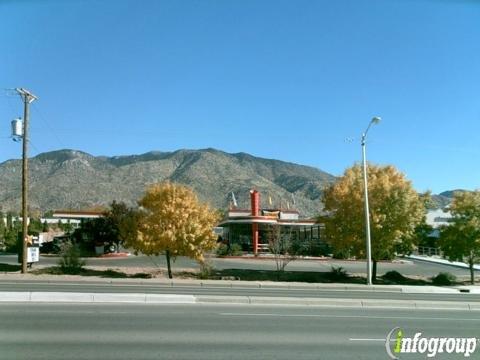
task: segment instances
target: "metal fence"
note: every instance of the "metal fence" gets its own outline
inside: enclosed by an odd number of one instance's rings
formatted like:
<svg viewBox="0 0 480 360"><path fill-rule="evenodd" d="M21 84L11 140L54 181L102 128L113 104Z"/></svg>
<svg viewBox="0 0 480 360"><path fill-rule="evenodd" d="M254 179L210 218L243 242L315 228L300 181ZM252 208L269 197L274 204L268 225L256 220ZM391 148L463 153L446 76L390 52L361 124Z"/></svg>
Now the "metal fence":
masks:
<svg viewBox="0 0 480 360"><path fill-rule="evenodd" d="M439 247L431 247L419 246L416 252L418 255L433 256L442 256L443 254Z"/></svg>

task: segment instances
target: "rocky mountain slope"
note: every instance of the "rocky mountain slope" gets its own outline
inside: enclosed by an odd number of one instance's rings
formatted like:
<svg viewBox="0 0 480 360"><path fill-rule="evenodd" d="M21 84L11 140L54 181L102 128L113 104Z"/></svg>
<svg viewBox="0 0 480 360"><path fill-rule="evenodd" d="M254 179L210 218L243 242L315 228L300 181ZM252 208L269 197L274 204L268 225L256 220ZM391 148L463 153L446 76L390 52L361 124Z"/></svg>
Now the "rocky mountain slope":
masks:
<svg viewBox="0 0 480 360"><path fill-rule="evenodd" d="M455 192L464 192L468 190L459 189L455 189L457 190L453 190L445 191L439 194L433 195L432 196L432 208L444 208L450 204L452 202L453 198Z"/></svg>
<svg viewBox="0 0 480 360"><path fill-rule="evenodd" d="M216 208L225 209L231 200L230 192L234 191L240 206L248 206L248 191L254 187L262 193L262 206L269 207L268 197L272 198L273 206L293 207L293 193L297 207L304 216L313 216L323 208L320 199L323 187L335 180L334 176L315 168L281 161L255 157L245 153L230 154L213 149L203 150L180 150L173 152L151 152L140 155L109 157L96 157L81 151L71 150L62 150L44 153L30 159L30 208L43 210L60 209L82 209L108 204L114 200L133 204L143 195L146 185L166 180L182 183L190 186L198 193L201 200L206 201ZM21 160L10 160L0 164L0 203L3 211L20 209L21 179Z"/></svg>

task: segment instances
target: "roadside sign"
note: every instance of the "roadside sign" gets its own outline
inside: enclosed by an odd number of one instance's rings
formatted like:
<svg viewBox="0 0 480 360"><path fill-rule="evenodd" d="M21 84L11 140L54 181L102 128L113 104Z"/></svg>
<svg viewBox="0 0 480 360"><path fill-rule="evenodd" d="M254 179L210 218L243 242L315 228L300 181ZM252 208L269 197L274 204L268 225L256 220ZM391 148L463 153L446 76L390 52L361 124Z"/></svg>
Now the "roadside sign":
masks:
<svg viewBox="0 0 480 360"><path fill-rule="evenodd" d="M27 248L27 263L31 263L38 262L39 260L39 237L37 236L31 236L29 240L29 245Z"/></svg>
<svg viewBox="0 0 480 360"><path fill-rule="evenodd" d="M28 247L27 250L27 263L39 262L39 247Z"/></svg>

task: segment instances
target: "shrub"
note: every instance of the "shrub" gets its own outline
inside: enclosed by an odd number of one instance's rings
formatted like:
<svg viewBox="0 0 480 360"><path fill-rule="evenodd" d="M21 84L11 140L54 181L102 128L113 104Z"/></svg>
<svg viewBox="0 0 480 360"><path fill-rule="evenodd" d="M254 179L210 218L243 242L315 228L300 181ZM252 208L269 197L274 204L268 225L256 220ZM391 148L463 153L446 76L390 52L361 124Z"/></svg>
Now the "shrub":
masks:
<svg viewBox="0 0 480 360"><path fill-rule="evenodd" d="M334 259L348 259L352 256L350 256L350 252L347 250L335 250L332 255Z"/></svg>
<svg viewBox="0 0 480 360"><path fill-rule="evenodd" d="M402 275L402 274L397 271L396 271L393 270L386 273L382 276L383 279L390 282L397 283L402 284L400 283L405 283L408 279Z"/></svg>
<svg viewBox="0 0 480 360"><path fill-rule="evenodd" d="M327 274L328 279L331 281L337 282L340 281L345 281L349 277L346 270L342 267L338 267L332 266L331 269L332 270L328 273Z"/></svg>
<svg viewBox="0 0 480 360"><path fill-rule="evenodd" d="M232 244L230 248L230 254L234 256L239 256L243 255L243 251L241 245L237 244Z"/></svg>
<svg viewBox="0 0 480 360"><path fill-rule="evenodd" d="M454 275L447 272L442 272L437 275L436 276L431 278L432 284L436 285L445 286L451 285L456 282L456 278Z"/></svg>
<svg viewBox="0 0 480 360"><path fill-rule="evenodd" d="M79 274L82 270L83 266L85 265L85 261L80 258L80 253L76 246L70 242L67 242L61 245L59 265L61 270L64 274Z"/></svg>
<svg viewBox="0 0 480 360"><path fill-rule="evenodd" d="M201 279L207 279L211 278L212 273L214 269L214 268L211 262L209 261L205 261L201 263L200 264L200 271L198 277Z"/></svg>
<svg viewBox="0 0 480 360"><path fill-rule="evenodd" d="M242 247L238 244L234 244L229 247L227 244L220 244L217 248L216 252L217 256L239 256L243 254L243 252Z"/></svg>
<svg viewBox="0 0 480 360"><path fill-rule="evenodd" d="M217 256L227 256L229 252L229 250L228 245L224 244L221 244L217 247L216 252Z"/></svg>
<svg viewBox="0 0 480 360"><path fill-rule="evenodd" d="M19 246L21 246L21 233L14 230L9 230L11 231L6 231L5 234L4 241L5 251L11 253L18 253L19 249Z"/></svg>

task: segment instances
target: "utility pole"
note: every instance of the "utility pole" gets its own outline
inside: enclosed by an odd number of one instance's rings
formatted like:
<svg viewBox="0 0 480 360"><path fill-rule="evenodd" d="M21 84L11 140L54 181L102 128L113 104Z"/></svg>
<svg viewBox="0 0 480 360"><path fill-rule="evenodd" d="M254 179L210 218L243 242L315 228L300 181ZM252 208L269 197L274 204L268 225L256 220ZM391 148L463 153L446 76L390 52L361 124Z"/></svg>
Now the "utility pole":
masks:
<svg viewBox="0 0 480 360"><path fill-rule="evenodd" d="M22 138L23 142L22 161L22 226L23 224L22 233L22 269L21 271L23 274L27 273L27 251L28 229L28 132L29 110L29 105L38 98L27 90L22 88L17 88L15 89L22 99L24 103L23 131Z"/></svg>

